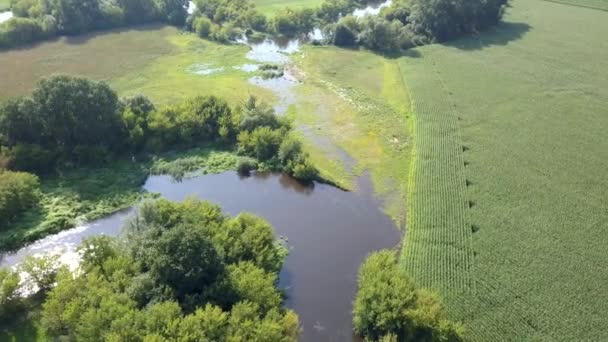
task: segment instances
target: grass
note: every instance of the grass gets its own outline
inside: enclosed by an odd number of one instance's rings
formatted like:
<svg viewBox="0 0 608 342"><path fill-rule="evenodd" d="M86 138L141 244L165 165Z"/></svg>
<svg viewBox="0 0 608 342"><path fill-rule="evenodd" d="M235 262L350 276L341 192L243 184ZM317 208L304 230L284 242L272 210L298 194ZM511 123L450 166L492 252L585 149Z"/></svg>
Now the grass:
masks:
<svg viewBox="0 0 608 342"><path fill-rule="evenodd" d="M86 168L69 171L59 175L43 178L41 186L42 192L41 205L37 208L29 211L11 227L0 234L0 250L14 249L43 237L75 226L84 222L102 217L121 209L131 206L143 196L141 188L148 174L146 165L125 160L112 163L101 168Z"/></svg>
<svg viewBox="0 0 608 342"><path fill-rule="evenodd" d="M608 0L544 0L546 1L550 1L552 2L568 4L576 6L585 7L602 10L608 11Z"/></svg>
<svg viewBox="0 0 608 342"><path fill-rule="evenodd" d="M149 174L168 174L178 178L184 177L187 173L197 171L204 173L218 173L228 170L235 170L238 158L234 153L213 147L202 147L153 157L151 161L118 160L102 167L76 169L57 175L42 178L42 198L40 207L29 211L11 227L0 234L0 251L18 248L25 244L85 222L106 216L117 211L131 206L145 196L151 196L141 188Z"/></svg>
<svg viewBox="0 0 608 342"><path fill-rule="evenodd" d="M295 60L306 76L304 82L298 89L298 103L294 108L296 120L300 127L306 127L315 134L310 140L313 159L320 168L333 175L332 179L337 179L338 184L352 186L352 175L359 175L365 170L369 170L377 193L384 199L384 206L388 214L399 224L403 224L405 218L404 205L407 183L411 134L408 121L409 105L407 97L408 90L402 80L397 61L365 51L358 51L328 47L319 47L307 46ZM336 151L335 145L353 158L352 162ZM345 163L349 172L343 172ZM328 138L327 142L318 136Z"/></svg>
<svg viewBox="0 0 608 342"><path fill-rule="evenodd" d="M107 81L142 68L159 57L175 52L178 48L169 41L169 37L179 35L178 30L172 27L155 25L145 25L137 28L100 32L67 38L65 37L27 47L0 52L0 87L0 100L12 96L29 94L38 80L42 77L57 73L73 74L86 76L94 79Z"/></svg>
<svg viewBox="0 0 608 342"><path fill-rule="evenodd" d="M168 37L168 41L174 48L173 52L158 58L144 67L124 73L121 77L111 80L110 84L121 94L125 95L139 93L145 94L153 99L157 103L169 103L200 94L221 96L233 104L240 103L245 100L249 94L254 94L265 101L272 101L276 98L271 92L248 83L248 79L251 75L241 70L234 68L252 62L244 58L249 47L242 45L225 45L203 40L191 34L175 34ZM198 75L193 71L198 67L217 71L207 75Z"/></svg>
<svg viewBox="0 0 608 342"><path fill-rule="evenodd" d="M183 33L173 27L157 25L146 25L133 28L100 32L50 41L19 49L0 52L0 100L13 96L29 94L41 77L57 73L75 74L106 81L122 96L139 93L149 96L157 103L173 103L184 98L201 94L222 96L232 103L237 103L246 99L249 93L268 101L274 101L274 95L268 91L249 84L247 80L250 75L233 67L252 62L245 58L247 47L243 45L224 45L202 40L191 34ZM201 66L223 70L209 75L196 75L195 68Z"/></svg>
<svg viewBox="0 0 608 342"><path fill-rule="evenodd" d="M257 9L262 13L269 16L272 16L283 8L288 7L294 9L311 8L316 7L322 4L324 0L254 0Z"/></svg>
<svg viewBox="0 0 608 342"><path fill-rule="evenodd" d="M608 180L605 173L608 168L608 118L605 107L608 97L608 45L602 34L608 31L608 12L547 2L517 0L508 12L505 23L487 33L448 44L418 48L399 61L410 91L415 119L415 145L408 208L408 226L403 257L405 267L421 285L437 289L446 297L451 315L465 322L470 340L488 341L559 340L608 340L608 293L605 289L608 275L601 266L608 262L606 251Z"/></svg>
<svg viewBox="0 0 608 342"><path fill-rule="evenodd" d="M190 173L195 172L204 174L211 173L219 173L228 170L234 170L236 169L239 158L235 153L229 151L225 151L212 147L193 148L183 153L168 155L155 158L150 169L150 174L166 174L178 179L183 177Z"/></svg>
<svg viewBox="0 0 608 342"><path fill-rule="evenodd" d="M9 0L0 0L0 12L11 9L10 8L10 5L11 1Z"/></svg>

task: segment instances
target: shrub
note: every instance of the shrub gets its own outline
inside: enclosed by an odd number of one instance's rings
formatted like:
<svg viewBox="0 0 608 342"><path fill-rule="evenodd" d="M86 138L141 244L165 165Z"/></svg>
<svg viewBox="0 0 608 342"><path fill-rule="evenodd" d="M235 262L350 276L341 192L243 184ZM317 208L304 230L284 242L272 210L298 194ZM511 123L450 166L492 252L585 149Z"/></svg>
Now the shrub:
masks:
<svg viewBox="0 0 608 342"><path fill-rule="evenodd" d="M206 38L210 35L213 24L210 19L204 16L200 16L194 20L193 26L195 31L198 36L202 38Z"/></svg>
<svg viewBox="0 0 608 342"><path fill-rule="evenodd" d="M45 37L45 33L41 24L36 19L14 17L4 23L0 24L0 47L11 47L30 43L41 39Z"/></svg>
<svg viewBox="0 0 608 342"><path fill-rule="evenodd" d="M386 250L371 254L365 261L360 269L358 279L358 290L355 301L353 323L356 332L367 339L374 340L384 339L394 340L397 336L397 340L426 341L462 341L462 327L447 320L444 315L442 307L437 295L429 291L417 289L415 285L399 266L395 252Z"/></svg>
<svg viewBox="0 0 608 342"><path fill-rule="evenodd" d="M39 199L39 181L37 176L23 172L4 171L0 173L0 227L6 227L6 224L12 222L24 212L37 204Z"/></svg>
<svg viewBox="0 0 608 342"><path fill-rule="evenodd" d="M8 163L8 167L13 170L18 170L43 174L50 172L55 164L56 153L46 149L37 144L26 144L18 143L18 144L8 149L4 149L3 154L7 157Z"/></svg>
<svg viewBox="0 0 608 342"><path fill-rule="evenodd" d="M0 321L7 321L13 318L15 314L22 309L23 303L19 294L19 289L20 277L18 273L5 268L0 269Z"/></svg>
<svg viewBox="0 0 608 342"><path fill-rule="evenodd" d="M254 159L246 157L242 157L238 160L237 165L237 170L239 174L243 175L247 175L252 171L257 169L257 163Z"/></svg>

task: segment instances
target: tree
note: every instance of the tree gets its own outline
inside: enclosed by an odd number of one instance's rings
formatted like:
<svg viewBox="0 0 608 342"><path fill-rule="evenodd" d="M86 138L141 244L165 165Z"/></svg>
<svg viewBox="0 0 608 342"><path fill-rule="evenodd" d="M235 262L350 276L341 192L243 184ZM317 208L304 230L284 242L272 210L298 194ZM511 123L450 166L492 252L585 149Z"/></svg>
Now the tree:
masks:
<svg viewBox="0 0 608 342"><path fill-rule="evenodd" d="M257 266L268 272L279 272L282 266L288 250L283 246L276 243L274 233L271 225L266 220L251 214L243 213L228 221L213 231L213 241L221 255L227 263L236 263L240 261L251 261Z"/></svg>
<svg viewBox="0 0 608 342"><path fill-rule="evenodd" d="M2 267L0 270L0 321L5 321L11 319L14 314L21 309L22 304L21 298L19 295L19 289L20 277L18 273Z"/></svg>
<svg viewBox="0 0 608 342"><path fill-rule="evenodd" d="M361 266L358 278L358 289L355 301L353 320L354 328L356 332L367 339L376 340L383 338L390 340L390 335L396 336L398 340L419 341L461 341L462 327L445 319L438 297L430 292L418 289L404 272L399 268L395 252L384 250L370 255Z"/></svg>
<svg viewBox="0 0 608 342"><path fill-rule="evenodd" d="M145 267L149 269L152 276L161 284L165 284L173 289L178 300L182 301L189 295L201 294L224 272L224 265L213 245L209 240L202 229L186 225L178 225L162 234L150 247L152 249L148 259L143 260Z"/></svg>
<svg viewBox="0 0 608 342"><path fill-rule="evenodd" d="M105 83L93 81L83 78L59 75L41 79L33 93L33 98L39 109L39 114L42 119L43 135L48 138L45 143L55 146L59 149L68 152L78 145L86 145L112 147L121 147L124 140L120 116L118 112L118 99L115 92Z"/></svg>
<svg viewBox="0 0 608 342"><path fill-rule="evenodd" d="M23 272L27 274L29 278L37 288L36 290L39 291L46 292L51 289L55 282L60 265L59 264L59 255L47 255L45 256L28 256L20 266Z"/></svg>
<svg viewBox="0 0 608 342"><path fill-rule="evenodd" d="M22 172L0 171L0 224L5 227L19 217L27 210L38 204L39 198L39 180L37 176L28 173Z"/></svg>

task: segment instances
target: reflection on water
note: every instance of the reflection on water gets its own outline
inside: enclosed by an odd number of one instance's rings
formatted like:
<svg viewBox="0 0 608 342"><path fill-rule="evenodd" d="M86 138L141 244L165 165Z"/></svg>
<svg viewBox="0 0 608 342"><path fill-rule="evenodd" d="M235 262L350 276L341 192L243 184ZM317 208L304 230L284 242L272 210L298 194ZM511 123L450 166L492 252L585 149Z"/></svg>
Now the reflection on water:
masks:
<svg viewBox="0 0 608 342"><path fill-rule="evenodd" d="M75 252L76 248L84 238L92 236L104 235L115 236L119 235L122 225L127 217L133 212L129 209L95 221L43 238L15 252L3 254L0 260L0 267L11 267L16 265L29 255L42 255L48 253L54 253L61 254L61 261L74 269L78 262L78 257Z"/></svg>
<svg viewBox="0 0 608 342"><path fill-rule="evenodd" d="M255 64L244 64L242 65L232 67L235 69L244 71L249 73L257 71L259 69L259 65Z"/></svg>
<svg viewBox="0 0 608 342"><path fill-rule="evenodd" d="M221 67L214 68L208 64L195 64L187 68L187 72L199 75L208 75L220 72L224 70L224 69L225 68Z"/></svg>
<svg viewBox="0 0 608 342"><path fill-rule="evenodd" d="M366 255L373 250L395 247L399 240L399 234L390 219L380 211L368 178L361 179L358 193L346 192L324 184L304 185L285 175L269 174L255 174L250 177L243 177L234 172L227 172L185 179L178 183L168 176L151 176L144 186L147 191L159 193L167 199L179 201L192 196L216 203L232 216L244 211L262 216L274 226L276 234L287 238L290 253L280 274L280 286L284 288L288 296L286 304L299 314L303 328L302 341L353 341L351 320L352 302L356 287L356 276L358 268ZM28 255L65 249L66 253L62 257L70 262L77 262L77 256L73 251L83 238L102 234L118 236L125 220L132 210L128 210L43 239L14 253L3 255L1 266L14 266Z"/></svg>
<svg viewBox="0 0 608 342"><path fill-rule="evenodd" d="M4 22L8 20L13 17L13 13L11 11L8 11L4 12L0 12L0 23Z"/></svg>
<svg viewBox="0 0 608 342"><path fill-rule="evenodd" d="M382 8L390 6L392 4L392 0L388 0L386 1L381 3L371 4L366 7L362 9L357 9L353 11L353 16L358 17L362 17L368 15L378 15L380 12Z"/></svg>

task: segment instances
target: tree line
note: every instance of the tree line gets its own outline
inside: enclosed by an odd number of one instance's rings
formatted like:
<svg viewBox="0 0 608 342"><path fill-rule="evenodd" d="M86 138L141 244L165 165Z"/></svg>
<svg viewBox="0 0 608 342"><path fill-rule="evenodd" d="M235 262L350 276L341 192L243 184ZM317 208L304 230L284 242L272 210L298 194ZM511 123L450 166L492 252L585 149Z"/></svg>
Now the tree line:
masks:
<svg viewBox="0 0 608 342"><path fill-rule="evenodd" d="M316 8L293 9L286 6L270 19L259 12L252 0L195 0L196 10L190 15L186 14L188 0L120 0L112 1L90 0L13 0L12 7L15 17L0 25L0 47L9 47L62 35L77 34L99 29L118 27L156 21L184 27L204 38L227 43L243 35L270 34L292 37L306 34L319 27L324 33L326 42L340 46L362 46L379 51L395 51L429 43L445 41L463 35L480 31L499 22L509 0L395 0L377 16L354 17L350 14L356 9L378 1L370 0L326 0Z"/></svg>
<svg viewBox="0 0 608 342"><path fill-rule="evenodd" d="M192 200L176 203L165 200L145 202L126 225L124 239L103 236L88 238L77 248L82 260L76 273L58 265L56 257L29 257L18 271L0 270L0 320L8 320L22 312L24 301L20 296L20 270L30 278L34 289L43 300L40 324L47 337L67 341L266 341L279 342L296 341L299 331L299 321L295 313L282 307L283 296L277 287L278 273L288 252L280 241L275 239L272 226L262 218L246 213L233 217L226 216L219 207L206 202Z"/></svg>
<svg viewBox="0 0 608 342"><path fill-rule="evenodd" d="M172 25L182 26L187 16L186 8L188 4L188 0L115 0L111 1L97 0L12 0L11 7L14 17L0 25L0 48L11 47L51 38L60 35L74 35L96 30L120 27L151 22L165 22Z"/></svg>
<svg viewBox="0 0 608 342"><path fill-rule="evenodd" d="M236 38L244 33L253 35L257 32L293 37L310 33L315 27L323 30L325 42L339 46L364 46L369 49L379 51L396 51L430 43L446 41L467 34L478 32L498 23L503 15L509 0L394 0L390 6L382 9L379 15L370 15L362 17L355 17L350 14L357 8L361 8L378 1L360 0L326 0L317 8L294 9L287 7L279 11L273 18L269 19L257 11L251 0L196 0L197 10L187 19L186 27L202 37L223 42L227 42Z"/></svg>
<svg viewBox="0 0 608 342"><path fill-rule="evenodd" d="M394 0L390 6L382 9L378 16L367 16L356 18L351 15L343 17L337 22L325 26L324 31L327 41L338 46L355 46L360 45L372 50L389 52L407 49L415 46L450 40L466 34L476 33L498 23L503 15L509 0Z"/></svg>
<svg viewBox="0 0 608 342"><path fill-rule="evenodd" d="M316 180L318 173L299 141L292 136L292 123L286 118L276 116L272 107L251 97L241 105L231 106L223 99L213 96L198 96L173 105L157 107L151 100L142 95L119 99L117 95L106 83L93 81L85 78L58 75L40 80L32 95L9 99L0 106L0 222L12 222L23 211L35 204L38 181L15 171L45 175L64 168L103 165L113 160L135 156L147 156L170 150L183 149L208 144L230 148L243 157L238 166L242 172L258 169L284 172L304 181Z"/></svg>

